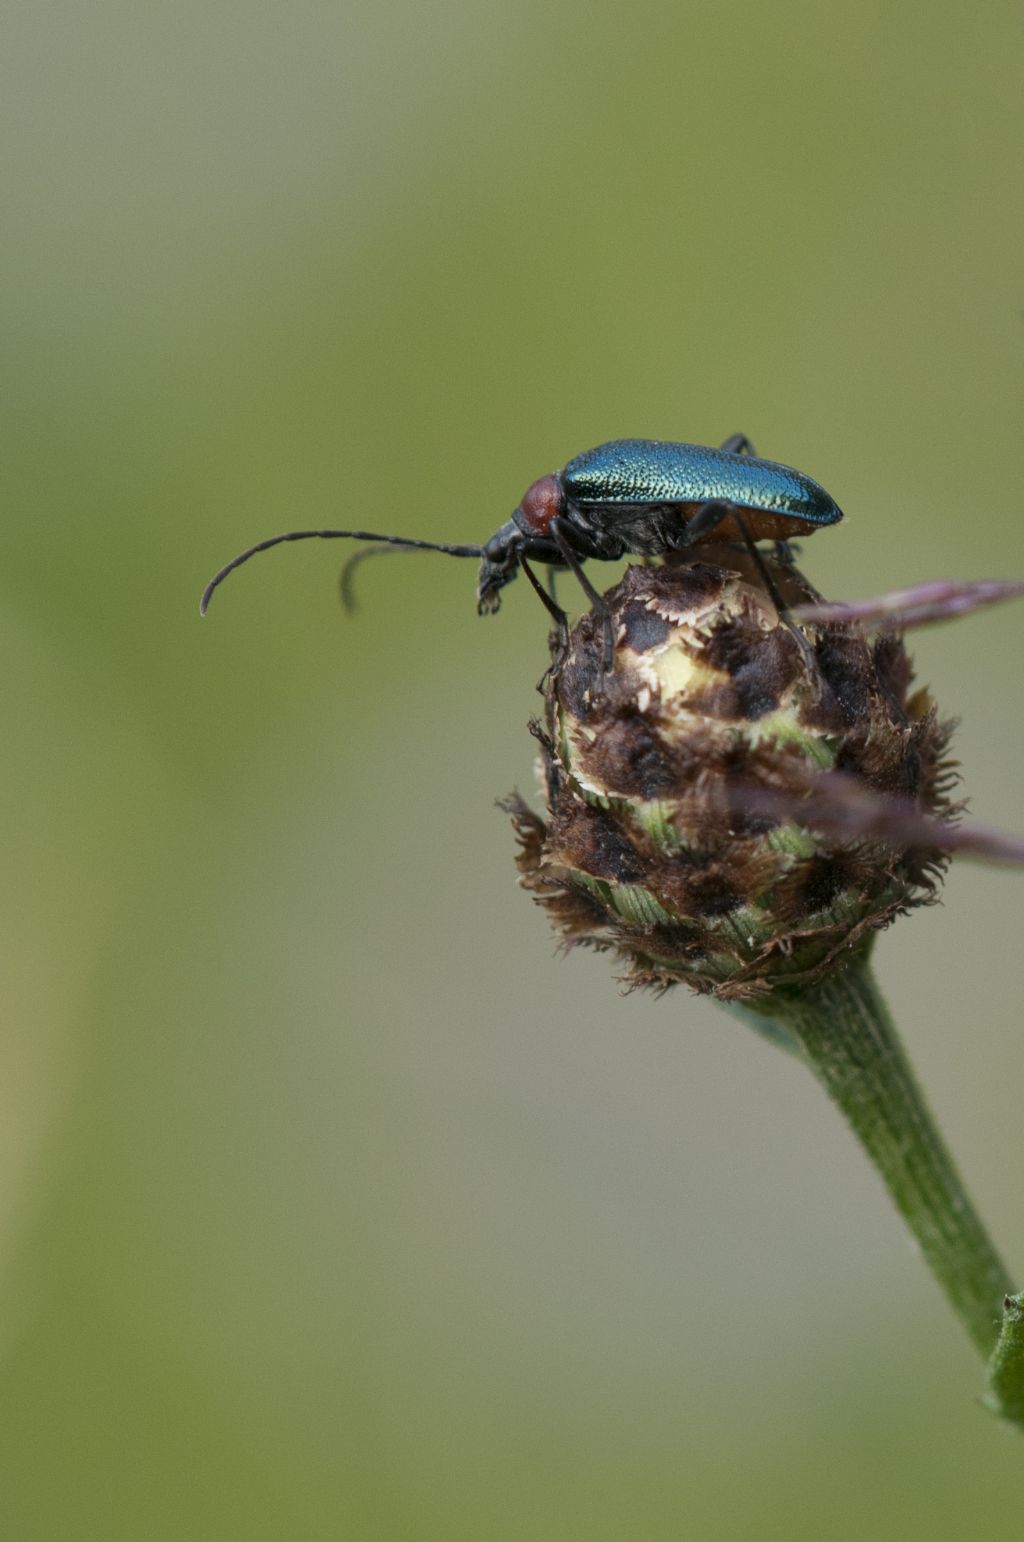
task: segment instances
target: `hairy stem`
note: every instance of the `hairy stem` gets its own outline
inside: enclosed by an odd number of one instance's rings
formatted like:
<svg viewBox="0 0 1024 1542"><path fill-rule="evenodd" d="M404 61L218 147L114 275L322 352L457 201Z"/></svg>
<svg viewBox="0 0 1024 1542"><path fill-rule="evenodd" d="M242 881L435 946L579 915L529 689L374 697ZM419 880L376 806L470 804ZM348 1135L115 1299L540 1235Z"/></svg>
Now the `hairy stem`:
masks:
<svg viewBox="0 0 1024 1542"><path fill-rule="evenodd" d="M1013 1283L970 1200L919 1089L865 955L861 956L808 988L780 988L744 1009L777 1025L795 1042L797 1050L843 1113L875 1165L957 1315L980 1352L987 1358L995 1347L1004 1298L1013 1291Z"/></svg>

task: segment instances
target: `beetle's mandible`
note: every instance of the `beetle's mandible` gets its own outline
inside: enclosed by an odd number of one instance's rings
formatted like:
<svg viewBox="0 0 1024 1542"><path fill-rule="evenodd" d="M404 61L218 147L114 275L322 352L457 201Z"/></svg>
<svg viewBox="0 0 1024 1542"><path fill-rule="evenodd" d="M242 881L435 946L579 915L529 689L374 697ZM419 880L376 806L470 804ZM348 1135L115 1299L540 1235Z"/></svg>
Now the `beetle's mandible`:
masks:
<svg viewBox="0 0 1024 1542"><path fill-rule="evenodd" d="M735 434L717 449L684 443L638 439L613 440L576 456L559 472L542 477L530 486L514 513L482 546L443 544L358 530L299 530L268 538L241 552L209 581L199 605L204 614L212 595L227 575L254 555L282 543L312 538L363 540L384 546L432 550L455 556L480 559L476 606L482 615L499 609L501 591L522 569L564 636L568 620L537 578L532 562L573 570L594 608L604 612L603 601L581 568L584 560L615 560L630 554L653 556L683 550L706 541L743 541L761 566L754 542L763 539L782 541L837 522L843 515L831 496L813 479L785 465L757 458L747 437Z"/></svg>

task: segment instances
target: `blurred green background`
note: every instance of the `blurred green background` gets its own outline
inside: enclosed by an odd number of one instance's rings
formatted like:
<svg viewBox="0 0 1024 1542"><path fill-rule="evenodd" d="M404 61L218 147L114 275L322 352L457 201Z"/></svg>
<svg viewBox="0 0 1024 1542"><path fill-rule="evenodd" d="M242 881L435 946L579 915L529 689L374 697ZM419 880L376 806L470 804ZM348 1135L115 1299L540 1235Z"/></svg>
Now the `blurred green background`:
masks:
<svg viewBox="0 0 1024 1542"><path fill-rule="evenodd" d="M624 434L715 442L734 431L824 481L849 518L806 548L805 570L830 595L860 596L919 579L1024 573L1019 428L1024 354L1019 7L940 4L470 4L12 3L5 22L3 260L5 844L0 890L5 951L0 1077L0 1534L9 1539L615 1540L1020 1537L1021 1441L978 1409L981 1369L853 1143L808 1076L714 1008L685 996L622 999L603 959L557 960L543 919L513 884L512 836L493 798L532 783L533 684L546 659L544 615L522 583L493 622L475 618L473 565L417 555L362 569L360 615L343 617L334 591L342 547L300 546L255 562L198 622L200 585L235 550L282 527L348 523L444 540L480 541L508 515L527 483L587 446ZM938 1114L1009 1260L1024 1271L1020 1141L1020 875L958 866L936 907L881 939L878 968ZM976 817L1021 830L1021 613L1006 608L916 638L919 671L963 722L958 744Z"/></svg>

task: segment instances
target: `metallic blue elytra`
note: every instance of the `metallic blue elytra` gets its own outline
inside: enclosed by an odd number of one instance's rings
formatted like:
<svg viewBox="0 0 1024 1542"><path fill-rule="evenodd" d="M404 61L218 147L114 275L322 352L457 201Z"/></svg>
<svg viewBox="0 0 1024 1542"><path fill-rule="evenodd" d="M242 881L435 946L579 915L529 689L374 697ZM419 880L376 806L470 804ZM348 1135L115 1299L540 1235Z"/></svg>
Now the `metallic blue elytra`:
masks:
<svg viewBox="0 0 1024 1542"><path fill-rule="evenodd" d="M576 506L613 508L713 502L734 504L743 509L772 513L814 527L837 523L843 515L827 491L807 475L782 464L743 454L691 444L639 439L611 441L574 457L565 467L560 478L568 502ZM751 534L757 539L757 518L751 520Z"/></svg>

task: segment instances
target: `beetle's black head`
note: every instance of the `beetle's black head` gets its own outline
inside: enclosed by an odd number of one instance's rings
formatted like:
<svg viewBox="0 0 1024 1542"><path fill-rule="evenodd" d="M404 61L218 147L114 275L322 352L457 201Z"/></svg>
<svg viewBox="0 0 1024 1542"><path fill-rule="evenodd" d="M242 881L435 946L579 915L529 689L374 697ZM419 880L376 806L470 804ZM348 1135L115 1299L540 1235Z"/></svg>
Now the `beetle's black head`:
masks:
<svg viewBox="0 0 1024 1542"><path fill-rule="evenodd" d="M541 561L561 564L558 549L551 537L552 522L565 512L565 496L560 474L548 474L530 485L513 515L485 545L478 586L478 610L479 614L492 613L500 607L499 591L515 577L524 553Z"/></svg>
<svg viewBox="0 0 1024 1542"><path fill-rule="evenodd" d="M520 555L524 545L523 534L513 520L508 520L485 544L478 578L477 599L478 613L482 615L496 612L500 607L500 590L515 578L518 571Z"/></svg>

